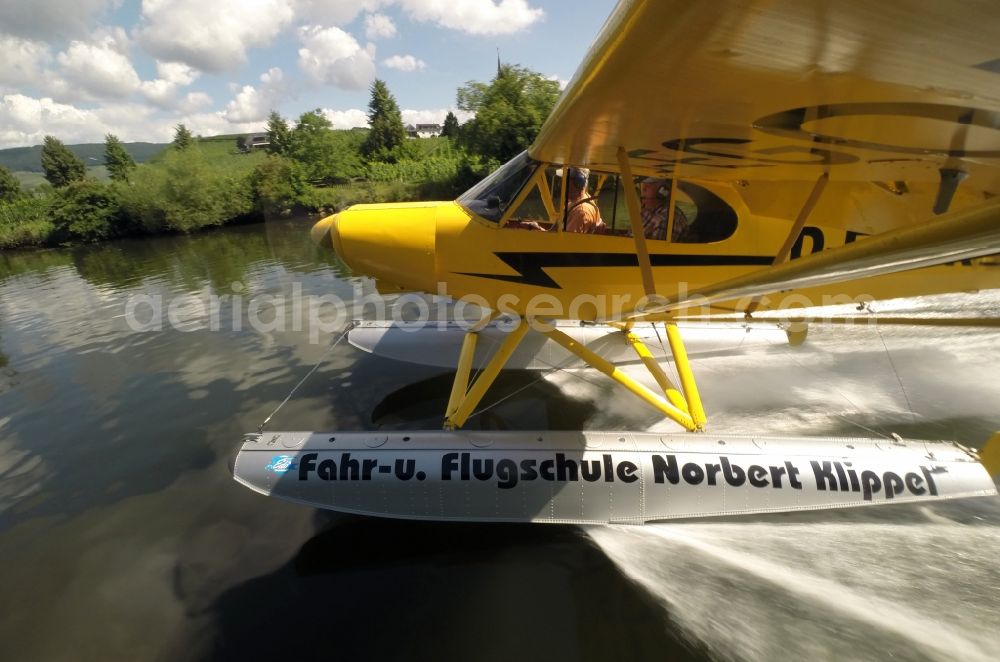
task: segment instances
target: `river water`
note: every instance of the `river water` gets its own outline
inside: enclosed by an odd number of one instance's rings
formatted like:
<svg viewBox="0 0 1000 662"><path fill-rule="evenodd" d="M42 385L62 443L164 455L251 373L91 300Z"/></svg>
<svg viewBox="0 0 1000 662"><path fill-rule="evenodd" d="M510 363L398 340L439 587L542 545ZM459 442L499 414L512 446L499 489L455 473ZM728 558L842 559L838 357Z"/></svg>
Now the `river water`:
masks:
<svg viewBox="0 0 1000 662"><path fill-rule="evenodd" d="M234 483L226 467L243 433L254 430L319 360L322 364L270 424L271 429L350 429L435 427L449 390L449 372L378 359L343 344L328 354L331 336L348 313L320 296L334 294L348 305L371 292L371 283L350 277L338 260L309 244L307 220L280 220L199 235L122 241L96 247L0 254L0 660L398 659L797 659L991 660L1000 644L1000 498L987 498L934 505L649 526L642 528L431 524L342 516L261 497ZM1000 428L1000 339L994 329L814 327L804 347L768 346L697 359L695 368L714 430L818 434L900 434L979 444ZM558 372L543 377L515 370L499 379L496 394L509 397L470 425L511 428L653 429L666 425L595 375ZM990 293L878 303L881 314L999 315L1000 294Z"/></svg>

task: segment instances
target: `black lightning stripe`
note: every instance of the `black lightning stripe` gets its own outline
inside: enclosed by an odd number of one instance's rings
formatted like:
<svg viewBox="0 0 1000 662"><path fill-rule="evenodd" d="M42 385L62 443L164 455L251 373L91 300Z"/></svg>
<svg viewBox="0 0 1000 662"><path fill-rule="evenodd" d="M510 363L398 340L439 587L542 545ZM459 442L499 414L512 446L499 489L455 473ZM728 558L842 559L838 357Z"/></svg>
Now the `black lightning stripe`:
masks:
<svg viewBox="0 0 1000 662"><path fill-rule="evenodd" d="M638 257L633 253L576 253L554 252L497 252L493 254L519 274L513 275L466 272L456 272L461 275L485 278L554 289L563 288L545 272L547 268L638 267ZM701 267L724 266L770 266L775 256L739 255L688 255L654 254L649 256L652 267Z"/></svg>

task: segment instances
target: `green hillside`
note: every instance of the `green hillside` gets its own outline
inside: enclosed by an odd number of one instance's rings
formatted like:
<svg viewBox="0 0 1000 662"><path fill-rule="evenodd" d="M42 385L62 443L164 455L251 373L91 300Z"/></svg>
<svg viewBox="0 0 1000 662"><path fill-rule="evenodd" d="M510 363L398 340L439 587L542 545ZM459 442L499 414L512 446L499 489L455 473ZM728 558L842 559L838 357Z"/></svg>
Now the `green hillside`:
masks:
<svg viewBox="0 0 1000 662"><path fill-rule="evenodd" d="M5 167L12 171L33 172L41 173L41 145L28 147L12 148L0 150L0 165ZM73 152L88 166L102 165L104 161L104 143L92 143L90 144L66 145ZM124 143L125 148L137 163L145 162L165 148L167 144L162 144L143 142Z"/></svg>

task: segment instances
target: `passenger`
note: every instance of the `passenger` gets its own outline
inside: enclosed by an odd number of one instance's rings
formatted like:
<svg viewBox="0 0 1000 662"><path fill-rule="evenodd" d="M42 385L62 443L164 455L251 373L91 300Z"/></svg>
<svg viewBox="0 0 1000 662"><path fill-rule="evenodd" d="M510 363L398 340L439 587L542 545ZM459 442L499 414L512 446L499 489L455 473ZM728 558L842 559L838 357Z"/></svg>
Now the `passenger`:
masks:
<svg viewBox="0 0 1000 662"><path fill-rule="evenodd" d="M587 186L590 169L572 168L567 168L567 212L565 229L569 232L592 234L603 234L607 232L607 227L601 218L598 207L593 197L588 195Z"/></svg>
<svg viewBox="0 0 1000 662"><path fill-rule="evenodd" d="M640 185L641 216L644 228L644 234L646 238L663 240L666 236L670 205L670 186L667 180L649 177L643 180ZM673 226L671 236L672 241L680 241L689 226L688 219L680 209L675 206Z"/></svg>

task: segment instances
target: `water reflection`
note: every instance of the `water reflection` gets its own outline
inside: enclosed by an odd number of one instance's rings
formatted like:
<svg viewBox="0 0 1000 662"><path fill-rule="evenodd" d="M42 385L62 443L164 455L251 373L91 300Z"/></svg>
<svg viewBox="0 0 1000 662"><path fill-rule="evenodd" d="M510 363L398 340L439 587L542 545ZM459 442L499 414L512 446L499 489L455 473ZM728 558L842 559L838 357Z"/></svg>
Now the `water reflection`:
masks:
<svg viewBox="0 0 1000 662"><path fill-rule="evenodd" d="M322 659L509 660L704 659L694 648L672 636L662 612L648 594L624 579L614 564L571 526L464 525L318 516L320 533L308 540L291 560L270 574L257 577L222 594L202 616L207 634L196 657L208 659ZM185 636L177 649L190 653L190 639Z"/></svg>
<svg viewBox="0 0 1000 662"><path fill-rule="evenodd" d="M109 287L120 290L136 287L145 279L159 279L177 289L188 291L198 290L207 285L219 291L228 291L232 282L244 282L253 270L279 265L297 272L317 271L331 267L334 275L345 278L347 271L339 259L298 236L310 220L279 220L273 223L229 228L188 236L184 235L125 239L96 246L30 251L5 251L0 254L0 279L30 274L41 275L61 267L72 267L76 274L97 287Z"/></svg>
<svg viewBox="0 0 1000 662"><path fill-rule="evenodd" d="M517 371L511 370L499 375L479 408L465 425L466 429L501 430L513 429L580 430L596 412L596 405L588 401L567 400L555 385L543 379L539 371ZM378 428L393 429L440 429L455 373L448 372L430 378L412 382L394 391L381 400L372 411L371 420Z"/></svg>
<svg viewBox="0 0 1000 662"><path fill-rule="evenodd" d="M698 531L698 542L608 528L592 540L573 527L461 526L334 517L251 493L232 482L226 465L243 432L254 429L319 360L322 366L275 418L272 429L438 428L452 377L447 370L398 364L342 346L325 359L329 339L311 343L308 331L290 327L258 332L246 324L209 331L205 311L192 304L181 327L143 334L130 329L123 317L129 296L220 296L222 319L233 319L235 296L286 295L298 284L304 296L336 293L349 300L362 283L348 277L341 262L308 242L309 220L285 220L191 236L122 241L95 247L0 254L0 560L0 585L9 606L0 622L3 659L146 659L366 657L573 659L693 657L761 657L804 628L816 634L828 621L871 633L826 605L811 610L790 599L758 570L809 563L841 569L851 582L916 582L922 568L934 568L936 585L963 588L945 609L962 613L960 600L1000 614L992 566L961 561L993 558L1000 549L995 501L958 502L932 510L946 528L934 529L922 511L887 509L863 522L840 514L820 522L793 519L719 524ZM999 426L996 362L1000 349L994 334L960 330L943 335L897 327L878 334L816 329L805 347L699 358L696 369L716 429L836 434L875 430L980 442ZM642 428L660 423L643 405L599 379L567 371L546 376L514 371L502 376L484 404L498 403L471 423L487 429ZM911 303L916 309L997 311L995 294ZM815 634L806 655L855 657L832 638ZM766 564L744 567L703 553L737 548ZM901 658L921 659L896 632L890 649ZM854 546L854 525L861 526L875 553ZM739 632L757 627L756 640L719 635ZM889 566L908 570L887 580ZM770 601L792 607L761 610ZM814 540L824 554L807 553ZM844 556L836 566L825 555Z"/></svg>

